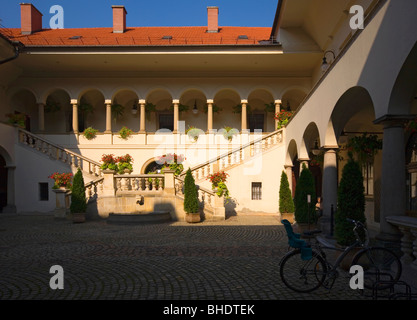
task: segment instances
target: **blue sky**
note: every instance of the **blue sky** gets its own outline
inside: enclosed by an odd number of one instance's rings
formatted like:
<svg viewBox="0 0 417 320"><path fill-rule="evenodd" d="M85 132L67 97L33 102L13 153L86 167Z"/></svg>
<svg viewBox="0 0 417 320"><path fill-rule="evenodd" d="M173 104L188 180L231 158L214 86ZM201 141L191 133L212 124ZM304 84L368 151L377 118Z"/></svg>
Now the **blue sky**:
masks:
<svg viewBox="0 0 417 320"><path fill-rule="evenodd" d="M275 16L278 0L149 0L31 0L0 0L1 5L0 18L1 27L12 28L20 28L20 3L24 2L31 3L43 14L43 28L49 28L49 22L53 15L49 12L52 5L61 5L64 10L64 28L108 27L112 27L112 5L125 5L127 13L127 27L144 26L207 26L207 6L219 6L219 26L248 26L271 27Z"/></svg>

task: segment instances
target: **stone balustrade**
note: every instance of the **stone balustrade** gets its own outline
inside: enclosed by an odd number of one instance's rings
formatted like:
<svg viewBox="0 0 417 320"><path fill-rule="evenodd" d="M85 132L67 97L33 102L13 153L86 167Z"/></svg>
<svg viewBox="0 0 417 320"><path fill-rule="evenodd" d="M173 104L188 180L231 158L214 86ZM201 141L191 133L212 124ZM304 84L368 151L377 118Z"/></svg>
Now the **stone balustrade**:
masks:
<svg viewBox="0 0 417 320"><path fill-rule="evenodd" d="M23 129L19 128L19 132L18 137L20 143L27 146L32 148L48 156L52 159L65 163L76 169L80 168L83 172L88 174L94 177L99 177L101 173L100 163L96 162L81 155L61 147Z"/></svg>
<svg viewBox="0 0 417 320"><path fill-rule="evenodd" d="M236 148L210 160L194 167L191 170L193 176L196 181L206 178L209 175L215 172L229 169L233 166L242 163L243 161L255 156L275 146L281 145L284 140L284 129L281 129L241 146ZM185 172L182 172L181 177L185 177Z"/></svg>
<svg viewBox="0 0 417 320"><path fill-rule="evenodd" d="M114 175L116 191L116 194L122 192L158 192L162 193L164 188L164 174L143 174L137 175L123 174L121 175Z"/></svg>
<svg viewBox="0 0 417 320"><path fill-rule="evenodd" d="M399 229L402 234L401 243L401 250L403 254L401 258L402 263L417 268L417 218L406 216L387 216L386 221L395 226Z"/></svg>

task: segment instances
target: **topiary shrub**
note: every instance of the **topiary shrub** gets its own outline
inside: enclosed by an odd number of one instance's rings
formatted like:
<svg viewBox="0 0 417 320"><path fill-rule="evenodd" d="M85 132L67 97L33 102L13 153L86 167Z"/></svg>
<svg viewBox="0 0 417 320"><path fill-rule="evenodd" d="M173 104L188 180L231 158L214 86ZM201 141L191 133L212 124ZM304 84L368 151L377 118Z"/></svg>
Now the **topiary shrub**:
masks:
<svg viewBox="0 0 417 320"><path fill-rule="evenodd" d="M352 157L350 152L348 163L344 166L338 192L338 205L335 217L335 236L338 244L344 246L348 246L354 243L356 239L353 230L353 224L347 221L346 218L357 220L366 223L365 212L365 198L364 193L363 178L360 166Z"/></svg>
<svg viewBox="0 0 417 320"><path fill-rule="evenodd" d="M317 200L316 195L314 178L310 170L303 164L301 173L295 189L295 199L294 203L295 207L295 211L294 213L295 219L298 224L302 224L313 223L317 222L317 218L315 208ZM308 195L310 195L311 203L308 203Z"/></svg>
<svg viewBox="0 0 417 320"><path fill-rule="evenodd" d="M194 179L191 173L191 169L189 168L186 173L185 179L184 182L184 209L186 213L198 213L199 211L198 192L195 183Z"/></svg>
<svg viewBox="0 0 417 320"><path fill-rule="evenodd" d="M82 172L80 168L78 168L78 170L73 179L73 183L71 197L71 202L70 209L71 213L85 213L87 208L87 205L85 193L85 186L83 177Z"/></svg>
<svg viewBox="0 0 417 320"><path fill-rule="evenodd" d="M279 211L282 213L294 213L294 203L289 185L288 177L284 170L282 171L280 183L279 196Z"/></svg>

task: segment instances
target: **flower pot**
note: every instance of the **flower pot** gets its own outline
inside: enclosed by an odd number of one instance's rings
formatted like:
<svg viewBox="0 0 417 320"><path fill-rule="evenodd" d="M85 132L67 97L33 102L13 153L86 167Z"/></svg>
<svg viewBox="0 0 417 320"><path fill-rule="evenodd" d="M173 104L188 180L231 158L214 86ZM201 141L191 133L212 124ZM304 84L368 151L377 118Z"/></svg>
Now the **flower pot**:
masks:
<svg viewBox="0 0 417 320"><path fill-rule="evenodd" d="M294 213L281 213L281 220L285 219L289 221L292 225L295 221L294 216Z"/></svg>
<svg viewBox="0 0 417 320"><path fill-rule="evenodd" d="M196 223L201 222L201 220L200 213L187 213L186 212L185 217L186 222L191 223Z"/></svg>
<svg viewBox="0 0 417 320"><path fill-rule="evenodd" d="M74 224L75 223L81 223L85 222L86 219L85 214L86 213L74 213L72 214L73 220L72 218Z"/></svg>

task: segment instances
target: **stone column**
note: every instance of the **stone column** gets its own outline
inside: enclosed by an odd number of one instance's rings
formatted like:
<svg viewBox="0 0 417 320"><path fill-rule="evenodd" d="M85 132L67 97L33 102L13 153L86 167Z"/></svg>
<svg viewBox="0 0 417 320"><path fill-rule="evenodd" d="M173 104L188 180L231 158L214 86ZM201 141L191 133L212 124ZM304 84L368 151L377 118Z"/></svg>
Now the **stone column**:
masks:
<svg viewBox="0 0 417 320"><path fill-rule="evenodd" d="M331 217L331 209L333 205L334 213L335 213L337 206L338 175L337 166L337 156L336 152L339 146L324 146L324 155L323 172L322 195L322 205L323 215L321 219L321 230L326 234L330 234L331 226L330 227Z"/></svg>
<svg viewBox="0 0 417 320"><path fill-rule="evenodd" d="M79 133L78 118L78 103L77 99L71 99L71 103L73 108L73 114L72 125L74 134L78 134Z"/></svg>
<svg viewBox="0 0 417 320"><path fill-rule="evenodd" d="M275 100L275 115L280 112L280 106L282 102L279 98L278 100ZM278 120L275 120L275 126L273 131L277 130L278 122Z"/></svg>
<svg viewBox="0 0 417 320"><path fill-rule="evenodd" d="M110 99L106 99L105 101L106 109L106 130L103 132L108 134L111 133L112 133L112 127L111 122L112 118L111 111L111 101Z"/></svg>
<svg viewBox="0 0 417 320"><path fill-rule="evenodd" d="M142 99L140 101L139 99L140 109L140 133L146 133L146 124L145 126L146 120L146 116L145 107L146 101Z"/></svg>
<svg viewBox="0 0 417 320"><path fill-rule="evenodd" d="M386 221L386 217L391 216L402 216L406 214L406 166L404 136L404 125L407 120L408 116L392 116L388 115L373 121L376 123L384 125L383 132L382 166L381 179L380 216L380 232L377 236L377 239L386 242L400 242L401 235L398 229Z"/></svg>
<svg viewBox="0 0 417 320"><path fill-rule="evenodd" d="M242 109L241 112L241 130L242 132L247 131L247 105L248 101L244 99L245 100L241 100Z"/></svg>
<svg viewBox="0 0 417 320"><path fill-rule="evenodd" d="M67 211L66 200L66 193L70 190L64 189L53 189L52 191L55 193L56 197L56 206L54 210L54 217L59 219L60 218L65 218L66 216Z"/></svg>
<svg viewBox="0 0 417 320"><path fill-rule="evenodd" d="M38 126L40 131L44 131L45 129L45 113L44 109L45 105L44 103L38 103Z"/></svg>
<svg viewBox="0 0 417 320"><path fill-rule="evenodd" d="M102 175L104 179L103 182L103 191L102 193L103 197L106 196L115 196L116 192L116 188L115 181L114 177L115 171L111 170L102 170Z"/></svg>
<svg viewBox="0 0 417 320"><path fill-rule="evenodd" d="M174 107L174 128L173 133L178 133L178 129L179 113L179 101L178 99L174 99L173 101Z"/></svg>
<svg viewBox="0 0 417 320"><path fill-rule="evenodd" d="M207 132L210 134L213 128L213 99L208 99L207 102L208 109L207 116Z"/></svg>
<svg viewBox="0 0 417 320"><path fill-rule="evenodd" d="M164 170L164 193L167 194L171 195L175 195L175 174L174 176L175 171L173 170Z"/></svg>

